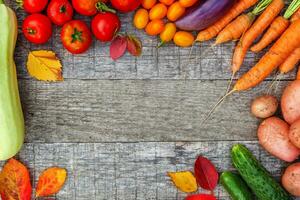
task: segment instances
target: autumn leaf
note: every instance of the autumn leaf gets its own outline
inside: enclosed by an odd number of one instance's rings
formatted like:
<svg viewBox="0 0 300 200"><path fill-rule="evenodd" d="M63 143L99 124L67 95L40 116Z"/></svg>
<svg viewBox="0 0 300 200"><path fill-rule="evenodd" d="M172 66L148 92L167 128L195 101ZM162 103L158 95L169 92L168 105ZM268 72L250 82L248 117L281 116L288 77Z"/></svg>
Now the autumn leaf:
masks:
<svg viewBox="0 0 300 200"><path fill-rule="evenodd" d="M183 192L189 193L197 191L198 187L197 184L196 179L192 172L188 171L184 171L182 172L168 172L168 176L170 177L177 188Z"/></svg>
<svg viewBox="0 0 300 200"><path fill-rule="evenodd" d="M55 167L51 167L53 168L49 168L42 172L42 174L40 175L36 190L36 197L44 197L52 195L58 193L64 184L66 180L67 176L67 172L66 169Z"/></svg>
<svg viewBox="0 0 300 200"><path fill-rule="evenodd" d="M126 51L127 45L127 40L125 36L117 36L117 38L116 36L112 42L111 41L110 50L110 57L114 60L116 60L124 55Z"/></svg>
<svg viewBox="0 0 300 200"><path fill-rule="evenodd" d="M127 37L127 49L130 54L134 56L140 56L142 52L142 44L140 40L137 37L130 35L128 36Z"/></svg>
<svg viewBox="0 0 300 200"><path fill-rule="evenodd" d="M206 158L202 156L199 156L196 161L194 166L195 176L198 183L203 189L210 190L214 190L217 185L219 177L218 173L215 167L211 162L211 161Z"/></svg>
<svg viewBox="0 0 300 200"><path fill-rule="evenodd" d="M10 159L5 165L0 175L0 192L2 200L30 200L31 198L32 186L31 188L30 178L28 170L23 164L18 161L14 159Z"/></svg>
<svg viewBox="0 0 300 200"><path fill-rule="evenodd" d="M63 80L62 73L62 66L60 60L58 59L53 51L40 50L38 51L31 51L28 56L27 65L27 69L29 73L32 77L34 77L39 80L46 81L61 81Z"/></svg>

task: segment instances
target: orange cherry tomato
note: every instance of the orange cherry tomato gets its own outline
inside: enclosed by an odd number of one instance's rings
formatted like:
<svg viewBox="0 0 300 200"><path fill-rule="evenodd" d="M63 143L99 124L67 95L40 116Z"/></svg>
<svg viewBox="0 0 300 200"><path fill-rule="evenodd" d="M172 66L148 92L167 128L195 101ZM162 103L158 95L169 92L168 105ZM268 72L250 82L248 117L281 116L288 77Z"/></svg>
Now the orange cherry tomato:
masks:
<svg viewBox="0 0 300 200"><path fill-rule="evenodd" d="M157 19L161 19L165 17L167 13L168 9L167 9L166 5L162 4L163 3L159 3L157 4L154 6L153 6L149 12L149 18L152 20Z"/></svg>
<svg viewBox="0 0 300 200"><path fill-rule="evenodd" d="M179 0L179 2L181 5L182 6L186 8L189 7L193 6L198 0Z"/></svg>
<svg viewBox="0 0 300 200"><path fill-rule="evenodd" d="M142 0L141 5L142 3L142 7L146 9L150 9L156 4L157 0Z"/></svg>
<svg viewBox="0 0 300 200"><path fill-rule="evenodd" d="M149 18L148 11L145 9L141 8L137 10L134 16L133 21L134 26L138 29L144 29L148 23L149 22Z"/></svg>
<svg viewBox="0 0 300 200"><path fill-rule="evenodd" d="M173 0L159 0L160 2L168 6L169 6L175 1Z"/></svg>
<svg viewBox="0 0 300 200"><path fill-rule="evenodd" d="M164 29L164 25L165 27L163 20L159 19L155 19L155 20L150 21L147 25L145 30L148 35L154 36L160 34Z"/></svg>
<svg viewBox="0 0 300 200"><path fill-rule="evenodd" d="M182 47L187 47L192 46L192 43L193 45L195 39L193 35L189 32L183 31L179 31L175 33L173 40L176 45Z"/></svg>
<svg viewBox="0 0 300 200"><path fill-rule="evenodd" d="M168 8L167 17L170 21L175 21L181 17L185 12L185 7L181 6L181 5L178 1L174 3Z"/></svg>
<svg viewBox="0 0 300 200"><path fill-rule="evenodd" d="M176 32L176 25L173 23L167 23L165 26L164 30L160 33L160 38L163 43L168 42L172 40Z"/></svg>

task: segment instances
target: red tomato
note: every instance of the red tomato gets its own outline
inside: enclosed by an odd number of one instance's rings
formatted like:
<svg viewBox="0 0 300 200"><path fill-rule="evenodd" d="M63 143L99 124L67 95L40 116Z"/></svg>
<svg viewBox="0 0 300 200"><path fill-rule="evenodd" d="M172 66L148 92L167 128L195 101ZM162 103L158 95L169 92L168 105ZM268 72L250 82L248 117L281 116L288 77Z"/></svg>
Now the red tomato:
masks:
<svg viewBox="0 0 300 200"><path fill-rule="evenodd" d="M186 199L184 200L217 200L214 196L207 194L196 194L198 195L193 195L186 197Z"/></svg>
<svg viewBox="0 0 300 200"><path fill-rule="evenodd" d="M113 13L109 12L101 12L94 17L91 23L92 25L92 31L96 38L101 41L111 41L113 38L115 34L120 28L121 24L119 19L117 15Z"/></svg>
<svg viewBox="0 0 300 200"><path fill-rule="evenodd" d="M72 20L73 14L73 9L71 3L67 0L51 0L48 6L47 10L47 14L51 21L55 24L61 26L63 25L67 22L71 20Z"/></svg>
<svg viewBox="0 0 300 200"><path fill-rule="evenodd" d="M68 51L74 54L77 54L85 52L90 46L92 42L92 36L90 31L86 23L80 20L73 20L71 21L66 23L63 27L61 31L61 39L64 46Z"/></svg>
<svg viewBox="0 0 300 200"><path fill-rule="evenodd" d="M46 7L48 3L48 0L23 0L23 7L26 12L31 13L38 13L43 11Z"/></svg>
<svg viewBox="0 0 300 200"><path fill-rule="evenodd" d="M106 0L72 0L72 4L75 11L82 15L87 16L92 16L96 14L97 14L97 10L96 5L98 2L102 2L106 3L108 1Z"/></svg>
<svg viewBox="0 0 300 200"><path fill-rule="evenodd" d="M50 20L47 16L40 14L32 14L25 18L24 22L23 20L22 30L24 35L27 40L33 43L38 44L42 44L47 42L50 38L52 34L52 25Z"/></svg>
<svg viewBox="0 0 300 200"><path fill-rule="evenodd" d="M112 0L110 1L113 7L118 10L122 12L130 12L138 8L141 3L141 0Z"/></svg>

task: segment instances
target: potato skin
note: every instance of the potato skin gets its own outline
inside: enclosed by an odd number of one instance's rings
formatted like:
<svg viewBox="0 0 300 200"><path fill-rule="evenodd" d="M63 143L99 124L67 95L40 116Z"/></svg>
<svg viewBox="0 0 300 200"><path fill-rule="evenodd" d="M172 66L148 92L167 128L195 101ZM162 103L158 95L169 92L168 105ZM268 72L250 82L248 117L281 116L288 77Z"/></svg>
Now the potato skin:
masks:
<svg viewBox="0 0 300 200"><path fill-rule="evenodd" d="M300 119L299 119L293 123L290 127L289 134L290 141L298 148L300 148Z"/></svg>
<svg viewBox="0 0 300 200"><path fill-rule="evenodd" d="M285 161L290 162L294 161L299 156L300 152L300 150L293 145L290 141L288 136L289 132L289 125L284 121L276 117L270 117L262 122L259 127L258 130L258 135L259 143L271 154L280 159Z"/></svg>
<svg viewBox="0 0 300 200"><path fill-rule="evenodd" d="M296 80L286 87L283 93L281 100L281 107L284 119L286 119L284 120L290 124L291 124L300 118L300 80Z"/></svg>
<svg viewBox="0 0 300 200"><path fill-rule="evenodd" d="M285 171L282 177L282 184L285 189L291 194L295 196L300 197L300 163L295 163L291 165L290 165Z"/></svg>
<svg viewBox="0 0 300 200"><path fill-rule="evenodd" d="M259 118L263 118L264 119L273 116L277 110L278 106L278 103L277 98L271 95L264 95L259 97L258 97L255 99L253 101L251 105L251 111L253 115Z"/></svg>

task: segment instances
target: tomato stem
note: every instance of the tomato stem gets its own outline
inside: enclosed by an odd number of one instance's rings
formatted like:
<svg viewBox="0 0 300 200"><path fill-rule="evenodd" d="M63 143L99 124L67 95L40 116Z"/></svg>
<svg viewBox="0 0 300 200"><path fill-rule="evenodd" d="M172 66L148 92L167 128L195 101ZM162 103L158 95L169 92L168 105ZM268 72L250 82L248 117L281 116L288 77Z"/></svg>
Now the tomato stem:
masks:
<svg viewBox="0 0 300 200"><path fill-rule="evenodd" d="M27 28L27 32L32 35L36 33L36 31L35 30L31 28Z"/></svg>
<svg viewBox="0 0 300 200"><path fill-rule="evenodd" d="M96 2L96 7L98 11L103 12L108 12L115 13L117 12L113 9L109 7L104 3L102 2L98 2L97 4Z"/></svg>
<svg viewBox="0 0 300 200"><path fill-rule="evenodd" d="M65 13L66 11L66 5L62 5L60 8L60 13Z"/></svg>
<svg viewBox="0 0 300 200"><path fill-rule="evenodd" d="M71 42L73 43L77 41L80 41L81 43L82 39L82 34L83 32L82 31L78 31L77 28L74 28L74 33L72 35L72 41Z"/></svg>

